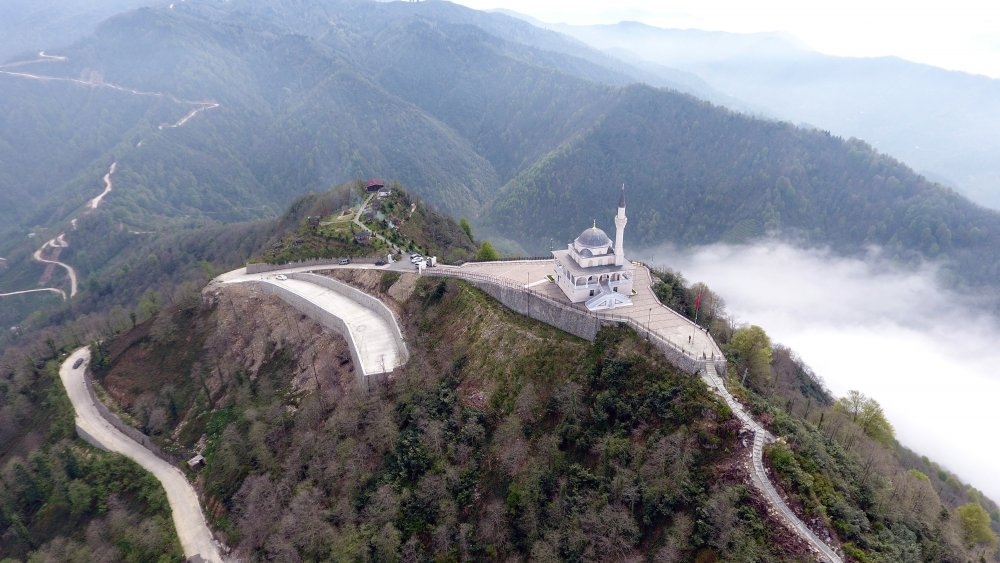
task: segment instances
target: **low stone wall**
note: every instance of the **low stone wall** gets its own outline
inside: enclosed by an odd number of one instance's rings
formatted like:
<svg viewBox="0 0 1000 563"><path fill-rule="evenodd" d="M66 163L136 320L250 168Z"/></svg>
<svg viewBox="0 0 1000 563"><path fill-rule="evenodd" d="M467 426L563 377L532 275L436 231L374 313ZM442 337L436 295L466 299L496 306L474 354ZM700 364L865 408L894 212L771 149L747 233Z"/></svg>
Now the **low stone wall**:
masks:
<svg viewBox="0 0 1000 563"><path fill-rule="evenodd" d="M326 276L310 273L293 273L288 275L289 278L308 282L336 292L360 304L379 315L391 328L394 341L397 349L401 351L401 365L407 363L409 359L409 354L397 319L387 305L379 299L347 284Z"/></svg>
<svg viewBox="0 0 1000 563"><path fill-rule="evenodd" d="M322 267L335 266L339 265L339 259L324 258L285 263L281 264L257 263L250 263L246 264L246 270L247 274L251 274L262 273L292 268L305 267ZM351 258L351 264L373 264L380 258Z"/></svg>
<svg viewBox="0 0 1000 563"><path fill-rule="evenodd" d="M84 370L84 383L90 397L102 418L118 430L143 446L157 456L171 464L176 465L181 461L174 456L166 454L151 438L135 428L125 423L102 402L98 399L94 390L94 383L89 368ZM90 444L103 450L107 449L77 425L76 429L79 436Z"/></svg>

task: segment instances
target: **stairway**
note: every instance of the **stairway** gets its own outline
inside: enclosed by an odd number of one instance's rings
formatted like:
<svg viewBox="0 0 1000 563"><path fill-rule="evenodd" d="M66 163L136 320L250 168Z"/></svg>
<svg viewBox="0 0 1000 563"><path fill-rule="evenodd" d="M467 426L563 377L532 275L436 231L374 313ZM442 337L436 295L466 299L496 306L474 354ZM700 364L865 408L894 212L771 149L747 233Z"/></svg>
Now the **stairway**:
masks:
<svg viewBox="0 0 1000 563"><path fill-rule="evenodd" d="M620 306L632 305L631 299L626 295L613 291L607 281L600 282L600 292L587 300L585 304L587 308L590 312L601 310L613 309Z"/></svg>

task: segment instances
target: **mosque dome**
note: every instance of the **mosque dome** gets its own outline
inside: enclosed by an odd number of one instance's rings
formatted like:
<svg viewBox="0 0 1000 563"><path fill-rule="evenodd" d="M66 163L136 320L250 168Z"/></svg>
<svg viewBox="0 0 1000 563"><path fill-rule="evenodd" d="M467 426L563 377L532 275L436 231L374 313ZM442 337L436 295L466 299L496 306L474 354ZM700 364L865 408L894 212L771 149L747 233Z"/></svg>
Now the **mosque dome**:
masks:
<svg viewBox="0 0 1000 563"><path fill-rule="evenodd" d="M612 241L604 231L595 226L584 231L573 241L578 248L602 248L612 246Z"/></svg>

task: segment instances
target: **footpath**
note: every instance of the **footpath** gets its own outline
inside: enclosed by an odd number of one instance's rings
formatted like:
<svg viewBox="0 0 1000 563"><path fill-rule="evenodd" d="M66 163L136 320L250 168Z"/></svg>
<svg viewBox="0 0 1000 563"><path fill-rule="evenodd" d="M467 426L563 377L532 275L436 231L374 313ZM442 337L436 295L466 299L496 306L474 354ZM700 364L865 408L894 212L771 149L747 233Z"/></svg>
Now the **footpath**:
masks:
<svg viewBox="0 0 1000 563"><path fill-rule="evenodd" d="M770 432L756 421L726 388L723 380L717 373L717 366L725 367L725 360L719 347L712 337L689 320L659 303L652 291L652 277L646 266L638 265L636 272L635 293L632 306L590 314L602 322L627 324L649 339L678 367L692 373L698 372L708 387L720 396L747 430L753 433L754 440L749 471L754 485L763 495L776 517L811 546L814 556L830 563L842 563L842 558L828 545L817 537L788 506L771 483L763 464L763 447L776 439ZM462 278L480 287L489 284L531 295L534 301L543 302L559 299L561 292L544 278L552 269L551 259L503 262L471 263L458 267L444 267L432 274ZM538 320L552 324L554 315L542 313L543 308L530 305L521 307L500 295L501 301ZM584 309L560 305L565 309L574 310L575 315L587 315ZM555 319L557 328L566 329Z"/></svg>

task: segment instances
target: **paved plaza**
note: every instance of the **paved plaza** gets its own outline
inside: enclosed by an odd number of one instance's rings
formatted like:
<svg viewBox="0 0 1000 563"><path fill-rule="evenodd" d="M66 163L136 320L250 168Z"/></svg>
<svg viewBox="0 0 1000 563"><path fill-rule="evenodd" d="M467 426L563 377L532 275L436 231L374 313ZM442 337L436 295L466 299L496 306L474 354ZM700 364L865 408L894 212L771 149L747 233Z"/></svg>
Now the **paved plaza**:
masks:
<svg viewBox="0 0 1000 563"><path fill-rule="evenodd" d="M680 314L661 304L652 291L652 277L646 265L636 263L634 290L635 294L631 296L632 305L593 313L600 317L613 320L630 319L636 324L663 338L687 354L706 359L723 357L721 351L708 333ZM438 266L442 268L452 268L457 271L489 276L528 288L551 299L586 312L586 307L581 303L571 305L565 295L548 276L553 275L554 261L550 259L496 262L468 263L458 267Z"/></svg>

